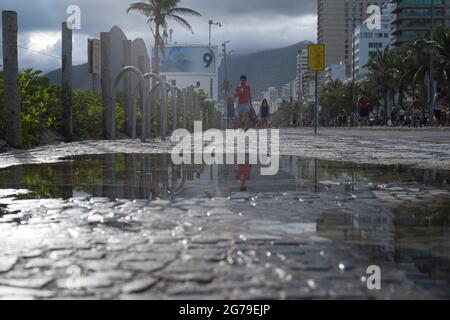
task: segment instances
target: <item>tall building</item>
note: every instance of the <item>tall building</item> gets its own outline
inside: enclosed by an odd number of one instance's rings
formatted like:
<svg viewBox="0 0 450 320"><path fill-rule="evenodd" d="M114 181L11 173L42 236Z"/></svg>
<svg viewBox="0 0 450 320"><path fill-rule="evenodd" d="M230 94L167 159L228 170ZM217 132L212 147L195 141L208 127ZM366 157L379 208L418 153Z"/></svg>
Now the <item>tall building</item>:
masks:
<svg viewBox="0 0 450 320"><path fill-rule="evenodd" d="M431 27L431 17L433 14L433 23L434 27L442 25L448 28L450 27L450 0L393 0L392 2L396 4L396 7L393 11L394 16L392 21L393 27L392 31L394 36L392 43L396 48L401 48L408 44L413 42L421 36L429 38ZM433 5L434 10L431 9Z"/></svg>
<svg viewBox="0 0 450 320"><path fill-rule="evenodd" d="M355 76L356 80L362 79L368 72L368 62L376 54L378 50L383 51L386 47L390 45L393 39L393 35L391 33L392 12L396 5L392 3L386 3L382 5L381 10L382 15L380 21L381 23L380 28L372 29L367 26L367 23L363 23L355 28L353 40L354 50Z"/></svg>
<svg viewBox="0 0 450 320"><path fill-rule="evenodd" d="M285 101L289 102L292 95L291 94L291 87L290 83L287 83L282 86L281 85L280 92L280 98Z"/></svg>
<svg viewBox="0 0 450 320"><path fill-rule="evenodd" d="M297 57L297 74L296 78L297 82L297 95L296 100L301 101L306 100L309 95L311 82L315 80L315 74L309 71L308 60L308 49L303 49L298 52Z"/></svg>
<svg viewBox="0 0 450 320"><path fill-rule="evenodd" d="M367 12L368 7L373 4L379 5L389 0L324 0L323 0L318 0L318 35L317 33L318 43L325 44L325 66L343 63L346 65L346 71L347 75L351 75L352 53L352 40L354 28L358 25L362 24L369 16Z"/></svg>
<svg viewBox="0 0 450 320"><path fill-rule="evenodd" d="M342 64L333 64L329 66L325 69L325 82L338 80L343 81L346 79L346 70L345 65L341 63Z"/></svg>

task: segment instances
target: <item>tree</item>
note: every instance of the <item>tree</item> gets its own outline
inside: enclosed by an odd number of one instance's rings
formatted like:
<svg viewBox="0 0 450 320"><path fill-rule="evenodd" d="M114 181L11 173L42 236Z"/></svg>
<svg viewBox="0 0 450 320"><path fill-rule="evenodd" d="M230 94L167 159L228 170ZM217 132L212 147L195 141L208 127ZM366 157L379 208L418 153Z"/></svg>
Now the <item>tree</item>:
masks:
<svg viewBox="0 0 450 320"><path fill-rule="evenodd" d="M350 114L353 112L353 106L352 87L351 83L344 84L339 80L334 80L336 81L331 81L325 84L321 91L320 100L324 108L324 112L329 118L333 118L345 111L345 113ZM358 90L357 86L354 90Z"/></svg>
<svg viewBox="0 0 450 320"><path fill-rule="evenodd" d="M411 44L405 55L404 59L404 63L408 65L410 69L409 70L412 74L412 82L413 96L415 96L415 89L418 84L421 89L422 93L422 100L426 102L426 75L429 74L430 69L429 66L430 49L431 43L423 38L418 38L415 42Z"/></svg>
<svg viewBox="0 0 450 320"><path fill-rule="evenodd" d="M431 47L435 54L436 73L438 77L445 84L447 93L447 97L450 97L450 31L446 30L441 26L436 28L434 35L434 41L432 42Z"/></svg>
<svg viewBox="0 0 450 320"><path fill-rule="evenodd" d="M153 72L159 75L159 49L164 50L164 42L162 39L160 32L161 28L167 25L167 19L173 20L178 23L189 31L194 32L191 26L184 16L201 16L201 14L192 9L178 6L182 0L148 0L145 2L132 3L127 10L127 13L135 11L148 17L147 23L150 25L154 39L154 49ZM156 26L153 32L152 23Z"/></svg>
<svg viewBox="0 0 450 320"><path fill-rule="evenodd" d="M394 59L394 55L389 49L388 45L383 51L377 50L373 58L369 61L368 65L369 71L368 77L370 81L378 85L378 89L382 96L384 101L384 118L386 124L387 122L388 102L388 98L389 92L393 87L395 83L394 72L395 72Z"/></svg>

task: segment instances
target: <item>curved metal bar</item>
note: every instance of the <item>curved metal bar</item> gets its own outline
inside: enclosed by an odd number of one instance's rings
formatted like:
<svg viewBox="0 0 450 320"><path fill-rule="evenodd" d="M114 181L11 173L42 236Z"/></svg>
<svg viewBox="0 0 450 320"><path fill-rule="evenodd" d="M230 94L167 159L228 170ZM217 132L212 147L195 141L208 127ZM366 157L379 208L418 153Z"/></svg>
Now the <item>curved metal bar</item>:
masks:
<svg viewBox="0 0 450 320"><path fill-rule="evenodd" d="M145 79L140 70L133 66L128 66L123 68L117 76L113 84L112 91L112 108L111 112L112 117L111 122L111 139L114 140L116 139L116 132L115 128L116 124L115 118L116 114L117 94L119 84L124 75L128 72L134 73L138 78L140 88L141 100L141 108L145 110L146 102L146 96L144 95ZM135 116L131 123L132 129L132 139L136 139L136 120ZM141 136L142 142L145 142L145 135L142 133L145 133L145 126L143 126ZM135 104L133 108L132 112L136 113L135 112Z"/></svg>

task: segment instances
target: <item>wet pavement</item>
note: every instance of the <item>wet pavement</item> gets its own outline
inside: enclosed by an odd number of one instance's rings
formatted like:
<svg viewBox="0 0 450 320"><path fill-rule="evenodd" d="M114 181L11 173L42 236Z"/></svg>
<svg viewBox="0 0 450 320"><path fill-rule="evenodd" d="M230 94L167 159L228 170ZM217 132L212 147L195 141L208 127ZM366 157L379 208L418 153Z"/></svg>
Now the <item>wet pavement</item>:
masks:
<svg viewBox="0 0 450 320"><path fill-rule="evenodd" d="M450 171L413 169L402 165L385 166L281 156L280 173L274 177L260 176L258 166L251 166L251 175L243 192L235 176L241 168L233 166L173 166L167 154L122 154L119 149L117 154L71 157L56 163L19 165L0 170L0 298L6 298L187 299L245 299L264 298L287 299L385 299L450 298L449 246ZM381 290L370 290L367 285L367 268L372 265L381 267Z"/></svg>

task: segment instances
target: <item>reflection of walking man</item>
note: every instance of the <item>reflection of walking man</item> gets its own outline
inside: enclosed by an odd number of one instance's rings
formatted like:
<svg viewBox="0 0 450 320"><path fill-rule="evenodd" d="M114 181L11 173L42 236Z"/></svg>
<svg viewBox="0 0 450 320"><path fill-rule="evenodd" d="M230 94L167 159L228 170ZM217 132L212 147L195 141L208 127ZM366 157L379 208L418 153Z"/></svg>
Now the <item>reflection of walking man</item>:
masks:
<svg viewBox="0 0 450 320"><path fill-rule="evenodd" d="M249 123L250 112L252 107L251 89L249 85L247 85L247 78L244 74L240 78L240 84L236 88L234 97L239 99L238 100L236 111L236 115L239 121L239 128L244 129L248 129Z"/></svg>
<svg viewBox="0 0 450 320"><path fill-rule="evenodd" d="M247 181L249 181L251 177L251 165L249 164L241 164L240 166L239 164L236 173L236 180L240 182L240 191L244 193L247 189Z"/></svg>

